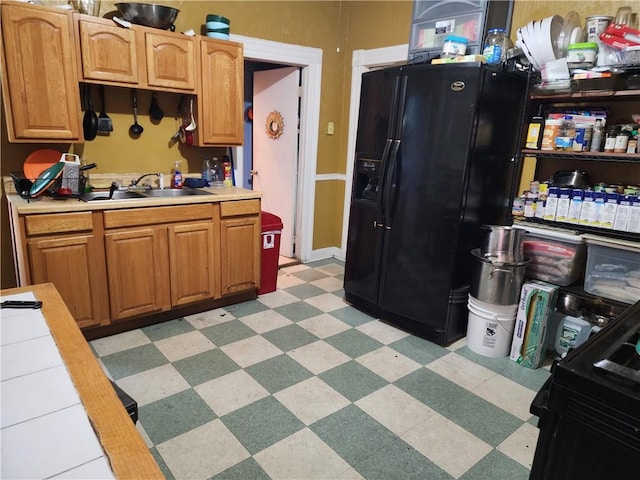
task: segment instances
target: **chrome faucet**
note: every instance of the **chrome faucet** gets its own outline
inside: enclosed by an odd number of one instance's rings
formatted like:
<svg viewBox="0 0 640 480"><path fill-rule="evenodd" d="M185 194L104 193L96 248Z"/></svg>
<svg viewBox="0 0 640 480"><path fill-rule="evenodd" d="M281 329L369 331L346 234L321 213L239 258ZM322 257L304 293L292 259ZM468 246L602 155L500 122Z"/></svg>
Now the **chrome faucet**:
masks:
<svg viewBox="0 0 640 480"><path fill-rule="evenodd" d="M147 173L137 178L139 179L133 180L131 182L130 187L134 187L138 186L138 183L144 178L148 176L153 176L160 177L160 173Z"/></svg>

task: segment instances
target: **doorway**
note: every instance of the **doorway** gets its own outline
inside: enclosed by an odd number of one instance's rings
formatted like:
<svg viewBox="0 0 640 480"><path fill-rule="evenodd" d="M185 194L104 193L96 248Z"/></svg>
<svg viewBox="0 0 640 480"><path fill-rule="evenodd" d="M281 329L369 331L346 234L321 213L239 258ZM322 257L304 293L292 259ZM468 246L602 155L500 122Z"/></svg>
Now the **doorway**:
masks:
<svg viewBox="0 0 640 480"><path fill-rule="evenodd" d="M296 199L299 156L298 151L299 98L300 68L261 62L245 61L245 137L243 155L244 176L239 183L245 188L256 190L262 192L262 210L276 215L282 220L283 226L280 238L280 265L298 263L295 253Z"/></svg>
<svg viewBox="0 0 640 480"><path fill-rule="evenodd" d="M232 34L229 39L243 44L245 61L252 62L261 62L279 66L291 66L300 68L300 112L298 152L298 172L296 180L295 207L295 215L296 221L293 227L296 244L295 256L298 261L305 262L317 259L312 249L315 195L317 152L319 129L320 91L322 67L322 49L313 48L264 40ZM247 177L245 162L238 161L235 165L235 179L243 179ZM245 154L243 147L234 147L233 157L237 159L243 159ZM243 186L239 180L238 185Z"/></svg>

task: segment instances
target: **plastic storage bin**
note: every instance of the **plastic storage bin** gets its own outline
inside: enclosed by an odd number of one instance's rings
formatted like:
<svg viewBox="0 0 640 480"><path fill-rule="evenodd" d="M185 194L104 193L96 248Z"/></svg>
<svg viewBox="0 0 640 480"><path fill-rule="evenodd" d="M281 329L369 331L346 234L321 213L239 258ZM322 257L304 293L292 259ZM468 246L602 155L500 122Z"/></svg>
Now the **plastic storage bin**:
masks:
<svg viewBox="0 0 640 480"><path fill-rule="evenodd" d="M609 299L631 304L640 300L640 245L636 242L600 237L593 235L582 235L587 244L587 261L585 275L584 290L588 293L601 296Z"/></svg>
<svg viewBox="0 0 640 480"><path fill-rule="evenodd" d="M261 285L257 294L263 294L275 291L277 287L277 276L281 234L283 226L282 221L278 216L268 212L261 211L261 235L262 239L261 260Z"/></svg>
<svg viewBox="0 0 640 480"><path fill-rule="evenodd" d="M586 246L582 236L556 230L526 225L522 227L527 230L523 243L524 256L530 260L525 273L527 277L544 281L561 286L567 286L580 279L585 268Z"/></svg>

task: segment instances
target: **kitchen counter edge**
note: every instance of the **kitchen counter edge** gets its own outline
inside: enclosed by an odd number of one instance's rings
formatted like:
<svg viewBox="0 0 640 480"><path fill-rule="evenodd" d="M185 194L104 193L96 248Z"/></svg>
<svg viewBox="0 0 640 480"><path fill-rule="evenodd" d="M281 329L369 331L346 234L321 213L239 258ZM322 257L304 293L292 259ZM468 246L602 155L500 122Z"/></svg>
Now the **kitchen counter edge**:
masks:
<svg viewBox="0 0 640 480"><path fill-rule="evenodd" d="M216 203L230 201L253 199L261 199L262 193L238 187L225 187L223 188L204 188L200 189L213 193L210 195L189 195L181 197L147 198L98 201L85 202L77 198L57 199L50 197L41 197L33 199L24 199L17 194L8 192L6 196L8 201L16 210L18 214L34 214L110 210L164 206L175 206L202 203Z"/></svg>

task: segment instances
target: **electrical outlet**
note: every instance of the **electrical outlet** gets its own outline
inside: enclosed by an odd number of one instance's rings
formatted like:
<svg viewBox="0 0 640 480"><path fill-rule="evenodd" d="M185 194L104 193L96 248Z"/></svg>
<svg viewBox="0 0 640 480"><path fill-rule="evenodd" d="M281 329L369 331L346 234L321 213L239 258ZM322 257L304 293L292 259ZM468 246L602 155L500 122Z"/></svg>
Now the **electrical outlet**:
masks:
<svg viewBox="0 0 640 480"><path fill-rule="evenodd" d="M327 131L327 135L333 135L334 133L334 122L328 122Z"/></svg>

